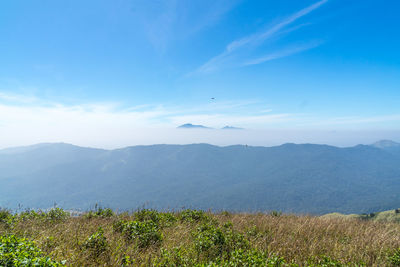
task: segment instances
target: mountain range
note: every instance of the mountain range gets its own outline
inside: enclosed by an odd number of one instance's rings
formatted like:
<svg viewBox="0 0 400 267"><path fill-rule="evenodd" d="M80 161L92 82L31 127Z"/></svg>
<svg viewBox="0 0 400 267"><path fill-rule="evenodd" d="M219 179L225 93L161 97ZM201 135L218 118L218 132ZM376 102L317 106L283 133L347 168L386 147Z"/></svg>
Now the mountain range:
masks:
<svg viewBox="0 0 400 267"><path fill-rule="evenodd" d="M186 124L181 125L176 128L191 129L212 129L209 127L207 127L203 125L195 125L190 123L186 123Z"/></svg>
<svg viewBox="0 0 400 267"><path fill-rule="evenodd" d="M26 208L48 208L56 203L60 206L71 209L89 209L97 203L104 206L120 210L130 210L145 206L149 208L166 209L195 208L202 209L241 211L267 211L276 210L286 212L320 214L332 212L351 213L365 213L399 208L400 202L400 144L390 141L381 141L374 144L342 148L327 145L307 144L285 144L273 147L256 147L240 145L221 147L207 144L135 146L111 150L88 148L62 143L47 143L24 147L11 148L0 150L0 207L15 208L19 206Z"/></svg>
<svg viewBox="0 0 400 267"><path fill-rule="evenodd" d="M181 129L215 129L213 128L202 125L195 125L190 123L186 123L186 124L181 125L176 128ZM227 125L220 129L225 130L243 130L244 128L235 127L233 126L229 126Z"/></svg>

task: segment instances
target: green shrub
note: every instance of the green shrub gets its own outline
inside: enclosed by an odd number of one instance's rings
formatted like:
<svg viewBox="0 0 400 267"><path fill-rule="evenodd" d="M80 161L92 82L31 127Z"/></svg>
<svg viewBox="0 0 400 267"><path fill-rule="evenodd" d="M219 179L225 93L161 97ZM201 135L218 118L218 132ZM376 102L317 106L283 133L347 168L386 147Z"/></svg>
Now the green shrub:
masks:
<svg viewBox="0 0 400 267"><path fill-rule="evenodd" d="M261 233L260 229L257 226L253 225L255 226L252 226L246 229L246 236L250 238L255 238L263 234Z"/></svg>
<svg viewBox="0 0 400 267"><path fill-rule="evenodd" d="M121 265L122 267L125 266L132 266L133 263L134 265L135 260L130 257L131 256L125 255L124 255L121 261Z"/></svg>
<svg viewBox="0 0 400 267"><path fill-rule="evenodd" d="M246 251L246 250L239 249L234 251L233 251L230 258L228 262L224 262L219 266L264 266L271 267L286 266L285 260L281 257L276 256L268 257L268 253L256 250L250 250Z"/></svg>
<svg viewBox="0 0 400 267"><path fill-rule="evenodd" d="M83 243L83 247L89 250L90 250L93 255L97 257L107 250L108 246L108 243L106 237L104 237L104 231L100 226L96 233L94 233Z"/></svg>
<svg viewBox="0 0 400 267"><path fill-rule="evenodd" d="M204 224L198 227L196 231L193 233L195 240L195 247L199 255L203 255L206 259L225 258L229 258L232 251L239 249L247 249L249 246L249 242L240 232L234 231L231 223L227 223L222 227L217 227L211 224Z"/></svg>
<svg viewBox="0 0 400 267"><path fill-rule="evenodd" d="M400 248L398 248L398 249L389 254L388 258L389 262L392 266L400 266Z"/></svg>
<svg viewBox="0 0 400 267"><path fill-rule="evenodd" d="M7 222L12 215L12 214L9 210L0 208L0 223L4 223Z"/></svg>
<svg viewBox="0 0 400 267"><path fill-rule="evenodd" d="M194 257L190 257L188 251L184 249L180 248L175 248L171 251L161 249L161 256L157 259L153 265L158 267L183 266L206 267L215 267L219 266L232 267L241 266L246 267L261 266L265 267L296 266L294 265L288 265L283 258L276 256L268 257L268 253L255 250L249 250L239 249L232 251L227 259L217 258L210 261L200 262Z"/></svg>
<svg viewBox="0 0 400 267"><path fill-rule="evenodd" d="M120 219L122 220L115 221L113 224L113 229L115 232L122 233L124 231L125 225L128 223L126 222L128 221Z"/></svg>
<svg viewBox="0 0 400 267"><path fill-rule="evenodd" d="M17 218L19 221L23 221L35 219L41 219L45 217L45 213L43 211L39 210L38 211L32 210L27 210L18 214Z"/></svg>
<svg viewBox="0 0 400 267"><path fill-rule="evenodd" d="M310 260L307 266L312 267L336 267L355 266L364 266L364 264L358 264L360 265L354 264L344 264L341 262L330 257L325 255L321 255Z"/></svg>
<svg viewBox="0 0 400 267"><path fill-rule="evenodd" d="M159 212L155 210L145 209L144 209L136 211L133 215L136 221L146 222L150 221L156 224L161 228L164 227L168 227L174 224L177 220L173 213L167 212Z"/></svg>
<svg viewBox="0 0 400 267"><path fill-rule="evenodd" d="M163 238L162 234L160 231L159 226L155 223L151 221L147 221L143 222L139 221L128 221L120 220L115 222L113 226L114 231L123 233L128 240L132 240L137 242L138 247L142 248L146 248L152 245L158 245L162 242Z"/></svg>
<svg viewBox="0 0 400 267"><path fill-rule="evenodd" d="M48 257L43 256L43 254L40 249L36 247L35 243L26 239L22 238L18 238L14 235L9 235L5 236L0 236L0 266L12 267L13 266L61 266L65 264L65 261L61 262L57 262Z"/></svg>
<svg viewBox="0 0 400 267"><path fill-rule="evenodd" d="M0 209L0 224L5 224L7 228L11 227L13 224L15 220L15 216L9 210L5 209Z"/></svg>
<svg viewBox="0 0 400 267"><path fill-rule="evenodd" d="M161 215L158 211L154 210L146 209L143 209L136 211L133 215L136 220L139 221L143 222L146 221L151 221L157 224L161 221Z"/></svg>
<svg viewBox="0 0 400 267"><path fill-rule="evenodd" d="M45 212L41 210L27 210L18 214L16 218L20 221L32 220L36 220L38 219L46 221L57 222L62 221L70 217L70 213L63 210L63 209L57 207L51 209L47 212Z"/></svg>
<svg viewBox="0 0 400 267"><path fill-rule="evenodd" d="M186 209L188 210L183 210L179 215L180 220L186 222L191 222L208 221L209 219L209 218L205 212L201 210L194 210Z"/></svg>
<svg viewBox="0 0 400 267"><path fill-rule="evenodd" d="M89 219L97 217L103 218L107 218L111 217L115 215L111 208L107 208L97 207L97 204L96 207L94 211L89 211L89 212L85 214L85 217Z"/></svg>
<svg viewBox="0 0 400 267"><path fill-rule="evenodd" d="M161 224L161 226L166 227L172 226L176 221L177 223L177 217L173 214L175 213L169 212L165 212L167 213L161 213L162 217Z"/></svg>
<svg viewBox="0 0 400 267"><path fill-rule="evenodd" d="M194 258L193 257L189 257L187 252L185 249L181 248L175 248L171 251L165 250L166 249L161 249L161 256L155 259L153 263L154 266L161 267L170 267L175 266L173 267L183 266L181 267L190 266L195 266L196 263Z"/></svg>
<svg viewBox="0 0 400 267"><path fill-rule="evenodd" d="M56 207L58 208L53 208L48 212L44 214L46 219L54 222L57 221L62 221L70 217L70 213L63 210L63 209Z"/></svg>

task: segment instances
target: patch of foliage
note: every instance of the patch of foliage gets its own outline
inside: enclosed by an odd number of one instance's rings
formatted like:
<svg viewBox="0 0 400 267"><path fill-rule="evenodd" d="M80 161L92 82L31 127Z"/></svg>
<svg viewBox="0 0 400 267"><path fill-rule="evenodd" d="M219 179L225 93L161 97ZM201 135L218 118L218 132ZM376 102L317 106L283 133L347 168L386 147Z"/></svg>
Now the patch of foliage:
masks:
<svg viewBox="0 0 400 267"><path fill-rule="evenodd" d="M91 251L92 254L97 257L107 250L108 246L108 243L106 237L104 237L104 232L103 228L99 227L99 229L94 233L83 243L83 247Z"/></svg>
<svg viewBox="0 0 400 267"><path fill-rule="evenodd" d="M207 259L223 258L229 258L232 251L239 249L245 249L249 248L249 241L245 238L243 234L234 230L232 223L225 223L222 227L218 227L211 224L204 224L199 226L195 232L193 232L194 240L195 247L199 255Z"/></svg>
<svg viewBox="0 0 400 267"><path fill-rule="evenodd" d="M137 221L146 222L150 221L154 223L160 227L167 227L173 225L177 220L173 213L169 212L159 212L155 210L145 209L144 209L136 211L133 215L134 217Z"/></svg>
<svg viewBox="0 0 400 267"><path fill-rule="evenodd" d="M97 207L97 204L94 211L89 211L89 212L85 214L85 217L89 219L98 217L103 218L107 218L111 217L115 215L111 208L107 208Z"/></svg>
<svg viewBox="0 0 400 267"><path fill-rule="evenodd" d="M212 266L265 266L269 267L288 266L285 261L282 257L274 256L268 257L268 253L256 250L245 250L239 249L232 252L230 259L217 264L211 265Z"/></svg>
<svg viewBox="0 0 400 267"><path fill-rule="evenodd" d="M15 220L15 216L10 211L6 209L1 209L0 207L0 224L4 224L9 228L11 227Z"/></svg>
<svg viewBox="0 0 400 267"><path fill-rule="evenodd" d="M37 210L27 210L18 214L17 219L19 221L23 221L39 219L43 221L56 222L60 222L65 220L70 217L70 214L62 209L57 207L51 209L47 212L41 210L35 211Z"/></svg>
<svg viewBox="0 0 400 267"><path fill-rule="evenodd" d="M388 259L391 265L394 266L400 266L400 248L398 248L398 249L392 252L388 257Z"/></svg>
<svg viewBox="0 0 400 267"><path fill-rule="evenodd" d="M62 209L57 207L58 208L52 208L49 212L45 213L44 214L44 215L46 219L54 222L55 221L62 221L70 217L70 214Z"/></svg>
<svg viewBox="0 0 400 267"><path fill-rule="evenodd" d="M147 248L153 245L160 245L163 239L163 236L157 224L151 221L143 221L145 222L137 221L129 221L119 220L113 224L114 231L123 233L126 239L129 240L136 241L139 248Z"/></svg>
<svg viewBox="0 0 400 267"><path fill-rule="evenodd" d="M196 262L194 258L189 256L189 254L187 250L183 248L174 248L174 249L170 251L165 249L161 249L161 256L155 259L153 263L154 266L162 267L179 266L185 267L188 266L195 266Z"/></svg>
<svg viewBox="0 0 400 267"><path fill-rule="evenodd" d="M366 266L365 264L361 263L357 264L353 263L342 263L341 261L337 260L325 255L321 255L317 257L312 257L308 262L307 266L310 267L340 267L355 266L353 267L362 266Z"/></svg>
<svg viewBox="0 0 400 267"><path fill-rule="evenodd" d="M202 262L204 263L198 262L196 258L190 257L188 251L184 249L180 248L176 248L171 251L162 250L160 258L155 261L154 265L162 267L173 266L184 266L207 267L213 267L222 266L231 267L241 266L245 267L256 266L276 267L283 266L296 266L292 265L286 264L285 260L281 257L275 256L268 257L268 253L260 251L253 249L252 250L238 249L231 252L229 256L225 259L218 258L210 261Z"/></svg>
<svg viewBox="0 0 400 267"><path fill-rule="evenodd" d="M57 262L48 257L45 257L41 251L38 247L36 247L35 243L24 238L19 238L14 235L6 235L4 236L0 236L0 266L5 266L9 267L16 266L45 266L43 267L52 266L60 266L65 265L65 261L61 262Z"/></svg>
<svg viewBox="0 0 400 267"><path fill-rule="evenodd" d="M12 214L9 210L0 208L0 223L4 223L7 222L12 215Z"/></svg>
<svg viewBox="0 0 400 267"><path fill-rule="evenodd" d="M179 215L180 220L184 222L194 222L207 221L210 219L204 211L200 210L195 210L187 209L182 211L181 211Z"/></svg>

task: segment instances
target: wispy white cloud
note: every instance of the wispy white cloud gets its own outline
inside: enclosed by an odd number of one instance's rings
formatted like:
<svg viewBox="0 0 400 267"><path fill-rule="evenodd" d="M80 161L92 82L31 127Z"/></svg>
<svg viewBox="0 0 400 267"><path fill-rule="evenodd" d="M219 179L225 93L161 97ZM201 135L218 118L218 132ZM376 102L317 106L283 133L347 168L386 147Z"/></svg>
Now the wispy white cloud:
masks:
<svg viewBox="0 0 400 267"><path fill-rule="evenodd" d="M318 46L323 42L320 41L315 41L307 44L299 45L282 50L272 53L250 60L247 61L242 64L244 66L260 64L261 63L276 59L289 56L300 52L314 48Z"/></svg>
<svg viewBox="0 0 400 267"><path fill-rule="evenodd" d="M324 122L333 125L337 124L341 125L368 124L387 122L400 122L400 114L389 114L391 115L371 116L357 116L339 117L333 118L326 121ZM322 120L321 123L322 125Z"/></svg>
<svg viewBox="0 0 400 267"><path fill-rule="evenodd" d="M207 27L212 25L219 21L222 17L236 6L241 0L213 0L208 3L203 0L197 2L203 7L208 7L204 11L199 14L199 10L197 6L194 5L194 1L188 2L182 1L187 5L192 8L194 12L198 15L199 18L188 25L188 30L187 28L188 35L195 33L202 30ZM187 21L182 21L180 22L188 24ZM194 19L192 13L190 16ZM186 13L184 17L185 17L189 14Z"/></svg>
<svg viewBox="0 0 400 267"><path fill-rule="evenodd" d="M293 14L287 18L264 31L256 33L234 41L227 45L225 51L211 59L207 62L197 69L196 73L204 73L211 72L223 67L232 60L233 57L240 51L254 47L256 47L263 43L267 40L274 36L287 26L293 23L300 18L308 14L314 10L325 4L328 0L322 0L297 12ZM280 57L286 56L306 50L305 47L311 48L317 46L317 43L313 42L314 43L307 46L303 46L303 49L291 49L291 54L287 51L276 52L274 57L270 56L269 55L268 59L259 61L259 62L253 64L258 64L266 61ZM238 66L249 65L245 64L239 63ZM292 29L291 30L296 29L296 27Z"/></svg>
<svg viewBox="0 0 400 267"><path fill-rule="evenodd" d="M16 94L5 92L1 92L0 90L0 100L6 101L8 102L27 103L31 103L35 102L39 100L38 98L34 96L31 96Z"/></svg>
<svg viewBox="0 0 400 267"><path fill-rule="evenodd" d="M133 10L135 18L139 20L149 41L157 51L162 53L166 51L169 45L176 39L183 39L216 23L221 17L232 9L240 0L201 0L199 1L165 0L145 1L139 0L135 0Z"/></svg>

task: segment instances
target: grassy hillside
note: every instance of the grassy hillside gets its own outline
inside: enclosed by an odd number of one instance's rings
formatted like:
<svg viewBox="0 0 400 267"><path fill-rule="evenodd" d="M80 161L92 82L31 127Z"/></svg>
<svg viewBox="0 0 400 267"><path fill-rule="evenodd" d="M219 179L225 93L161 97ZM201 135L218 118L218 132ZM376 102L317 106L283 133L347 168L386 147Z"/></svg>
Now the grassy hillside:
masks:
<svg viewBox="0 0 400 267"><path fill-rule="evenodd" d="M400 223L384 223L366 220L349 220L331 216L320 217L285 215L275 212L268 214L251 214L241 213L233 214L226 212L216 214L193 210L162 213L150 210L142 210L129 214L127 213L116 215L109 209L101 209L73 217L58 208L47 212L28 211L14 215L4 210L0 211L0 266L13 266L19 263L34 264L41 266L58 266L63 264L73 266L400 266Z"/></svg>
<svg viewBox="0 0 400 267"><path fill-rule="evenodd" d="M357 219L370 221L381 222L390 222L399 223L400 221L400 209L394 209L396 210L391 210L366 214L347 214L349 215L338 213L332 213L324 215L321 217L327 218L331 218L352 219Z"/></svg>

